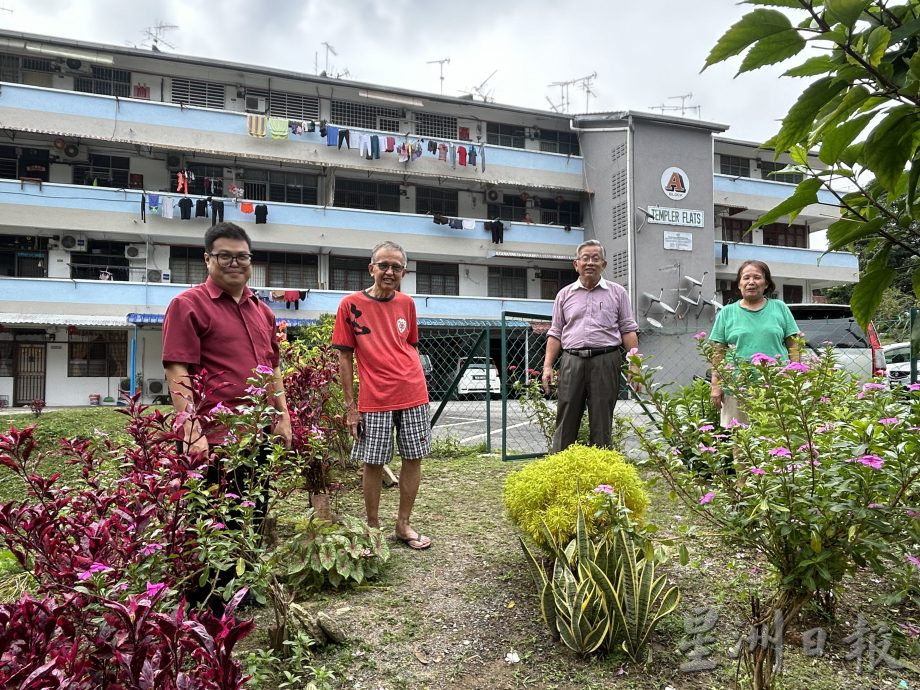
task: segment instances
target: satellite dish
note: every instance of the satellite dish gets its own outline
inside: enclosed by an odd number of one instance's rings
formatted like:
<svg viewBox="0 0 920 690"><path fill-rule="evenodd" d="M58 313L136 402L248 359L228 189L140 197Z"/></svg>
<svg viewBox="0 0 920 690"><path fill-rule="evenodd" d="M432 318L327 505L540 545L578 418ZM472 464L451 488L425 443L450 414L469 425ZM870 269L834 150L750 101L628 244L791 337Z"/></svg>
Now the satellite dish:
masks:
<svg viewBox="0 0 920 690"><path fill-rule="evenodd" d="M692 284L696 286L701 286L702 282L690 276L685 276L686 279Z"/></svg>
<svg viewBox="0 0 920 690"><path fill-rule="evenodd" d="M655 319L651 317L646 317L646 321L652 326L659 329L662 328L662 324L658 321Z"/></svg>
<svg viewBox="0 0 920 690"><path fill-rule="evenodd" d="M696 300L690 298L689 296L685 295L680 295L680 299L686 303L693 306L698 306L699 302Z"/></svg>
<svg viewBox="0 0 920 690"><path fill-rule="evenodd" d="M712 304L712 305L717 311L723 308L724 305L717 299L713 298L710 303Z"/></svg>
<svg viewBox="0 0 920 690"><path fill-rule="evenodd" d="M643 296L653 302L657 302L659 298L647 292L643 292Z"/></svg>
<svg viewBox="0 0 920 690"><path fill-rule="evenodd" d="M666 303L660 302L660 306L667 312L673 314L675 313L675 309Z"/></svg>

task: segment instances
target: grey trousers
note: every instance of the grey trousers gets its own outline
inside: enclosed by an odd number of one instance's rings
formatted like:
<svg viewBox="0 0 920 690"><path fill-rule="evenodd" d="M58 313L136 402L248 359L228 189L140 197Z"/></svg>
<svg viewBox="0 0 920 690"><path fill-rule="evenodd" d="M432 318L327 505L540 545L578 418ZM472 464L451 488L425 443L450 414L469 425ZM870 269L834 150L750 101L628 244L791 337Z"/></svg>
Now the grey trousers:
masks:
<svg viewBox="0 0 920 690"><path fill-rule="evenodd" d="M563 352L558 374L556 430L553 437L552 452L560 452L576 441L586 402L588 407L590 435L589 440L591 445L606 448L611 448L612 419L619 390L621 359L619 350L589 358L583 358Z"/></svg>

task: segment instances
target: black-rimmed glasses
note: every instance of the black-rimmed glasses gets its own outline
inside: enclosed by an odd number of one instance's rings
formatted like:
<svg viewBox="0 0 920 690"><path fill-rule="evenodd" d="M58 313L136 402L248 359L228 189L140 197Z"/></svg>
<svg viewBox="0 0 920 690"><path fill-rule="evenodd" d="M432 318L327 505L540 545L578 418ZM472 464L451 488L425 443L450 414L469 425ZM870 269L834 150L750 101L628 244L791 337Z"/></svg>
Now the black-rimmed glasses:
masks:
<svg viewBox="0 0 920 690"><path fill-rule="evenodd" d="M235 261L239 267L246 267L250 265L252 260L252 254L248 253L233 254L224 252L217 253L209 253L209 256L215 259L221 267L227 268L231 266Z"/></svg>
<svg viewBox="0 0 920 690"><path fill-rule="evenodd" d="M383 262L373 263L382 273L386 273L391 270L397 274L402 272L406 268L400 264L394 264Z"/></svg>

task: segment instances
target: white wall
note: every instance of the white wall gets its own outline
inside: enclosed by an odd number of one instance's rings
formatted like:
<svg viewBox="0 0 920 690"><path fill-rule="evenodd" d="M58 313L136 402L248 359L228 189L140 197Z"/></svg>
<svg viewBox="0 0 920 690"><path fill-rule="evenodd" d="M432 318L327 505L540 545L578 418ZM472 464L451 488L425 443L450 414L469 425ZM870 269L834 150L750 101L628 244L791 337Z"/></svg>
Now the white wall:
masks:
<svg viewBox="0 0 920 690"><path fill-rule="evenodd" d="M460 264L459 269L459 294L465 296L488 296L488 266L482 265Z"/></svg>

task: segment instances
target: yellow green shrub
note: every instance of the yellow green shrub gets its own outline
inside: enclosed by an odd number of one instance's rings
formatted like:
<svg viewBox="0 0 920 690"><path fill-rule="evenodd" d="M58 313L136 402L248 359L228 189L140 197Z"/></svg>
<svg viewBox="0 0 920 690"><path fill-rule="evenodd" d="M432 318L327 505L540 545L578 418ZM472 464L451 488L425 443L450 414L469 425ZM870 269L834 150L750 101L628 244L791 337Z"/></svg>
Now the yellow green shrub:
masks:
<svg viewBox="0 0 920 690"><path fill-rule="evenodd" d="M601 485L609 485L621 496L635 519L641 521L649 500L644 484L635 467L627 462L620 452L575 444L563 451L530 463L507 477L504 492L505 506L510 519L520 530L531 537L541 548L549 550L540 525L544 522L558 543L568 543L575 535L579 501L584 502L586 525L589 533L596 533L606 525L596 524L594 513L603 496L592 490Z"/></svg>

